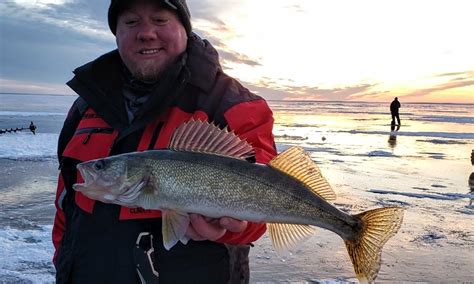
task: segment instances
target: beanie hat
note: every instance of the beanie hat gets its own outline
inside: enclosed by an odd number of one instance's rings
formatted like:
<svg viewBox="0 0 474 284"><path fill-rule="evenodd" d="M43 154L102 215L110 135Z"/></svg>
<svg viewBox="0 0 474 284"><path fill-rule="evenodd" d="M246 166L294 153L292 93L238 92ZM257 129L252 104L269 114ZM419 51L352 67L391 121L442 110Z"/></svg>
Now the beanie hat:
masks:
<svg viewBox="0 0 474 284"><path fill-rule="evenodd" d="M190 12L188 8L185 0L154 0L157 2L170 9L171 10L176 12L188 35L191 35L192 28L190 20ZM111 0L108 12L108 21L109 27L113 34L116 35L117 19L119 14L133 3L133 0Z"/></svg>

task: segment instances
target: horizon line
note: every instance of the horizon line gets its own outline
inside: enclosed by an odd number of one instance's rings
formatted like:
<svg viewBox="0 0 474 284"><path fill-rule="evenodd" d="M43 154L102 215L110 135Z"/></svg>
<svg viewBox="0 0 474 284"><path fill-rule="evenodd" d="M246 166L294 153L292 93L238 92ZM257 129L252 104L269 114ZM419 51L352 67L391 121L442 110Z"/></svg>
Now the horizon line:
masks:
<svg viewBox="0 0 474 284"><path fill-rule="evenodd" d="M310 100L312 99L304 100L281 99L264 99L267 101L272 102L330 102L353 103L387 103L387 101L363 101L341 100ZM17 92L4 92L0 91L0 94L5 95L3 94L12 95L33 95L56 96L80 96L75 94L68 94L46 93L39 93ZM403 104L441 104L464 105L474 105L474 103L465 103L459 102L461 103L451 102L425 102L419 101L421 102L407 102Z"/></svg>

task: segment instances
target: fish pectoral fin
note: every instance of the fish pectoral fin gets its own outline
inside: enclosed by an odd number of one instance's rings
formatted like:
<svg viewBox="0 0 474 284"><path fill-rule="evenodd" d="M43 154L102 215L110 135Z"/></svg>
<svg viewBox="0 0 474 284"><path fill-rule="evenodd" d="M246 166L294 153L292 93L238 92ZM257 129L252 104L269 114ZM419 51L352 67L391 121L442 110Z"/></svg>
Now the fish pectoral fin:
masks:
<svg viewBox="0 0 474 284"><path fill-rule="evenodd" d="M153 182L149 182L142 190L142 194L141 194L139 199L137 199L137 205L140 207L144 209L159 209L161 208L157 208L156 203L157 205L157 196L156 192L158 191L156 188L155 184Z"/></svg>
<svg viewBox="0 0 474 284"><path fill-rule="evenodd" d="M267 226L269 232L269 236L272 242L274 248L280 255L291 249L295 247L302 242L308 239L314 232L314 228L309 225L294 224L272 223L268 223Z"/></svg>
<svg viewBox="0 0 474 284"><path fill-rule="evenodd" d="M182 242L187 240L185 234L190 223L189 214L173 210L162 210L162 226L163 244L166 250L170 250L177 242L181 240Z"/></svg>
<svg viewBox="0 0 474 284"><path fill-rule="evenodd" d="M284 173L300 181L306 186L309 191L328 201L334 200L337 198L335 193L327 181L323 176L319 168L311 158L308 153L305 152L303 148L295 146L286 150L275 157L268 163L268 166Z"/></svg>
<svg viewBox="0 0 474 284"><path fill-rule="evenodd" d="M136 204L137 198L147 186L148 184L148 179L144 179L132 185L118 196L116 200L119 205L131 207L134 206L138 206L138 204Z"/></svg>

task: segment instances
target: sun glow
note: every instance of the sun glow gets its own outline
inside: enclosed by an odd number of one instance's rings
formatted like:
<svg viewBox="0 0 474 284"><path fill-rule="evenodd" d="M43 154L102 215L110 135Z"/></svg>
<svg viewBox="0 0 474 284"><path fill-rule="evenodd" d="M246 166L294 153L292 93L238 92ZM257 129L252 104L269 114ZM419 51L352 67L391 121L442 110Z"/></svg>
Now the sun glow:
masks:
<svg viewBox="0 0 474 284"><path fill-rule="evenodd" d="M303 0L298 1L268 0L255 1L243 0L231 8L223 9L217 17L227 25L219 37L225 44L227 50L237 52L259 63L251 65L236 61L225 64L227 72L250 84L260 86L262 82L272 83L289 92L288 97L296 90L303 90L349 88L366 84L373 86L346 99L365 99L390 100L396 92L400 97L406 95L417 101L416 91L437 88L431 95L420 95L419 99L444 98L448 101L474 102L474 58L471 53L474 48L474 37L470 36L470 27L474 27L474 2L470 1L341 1L325 1ZM459 73L470 74L459 88L451 80L456 79L439 75L447 73Z"/></svg>

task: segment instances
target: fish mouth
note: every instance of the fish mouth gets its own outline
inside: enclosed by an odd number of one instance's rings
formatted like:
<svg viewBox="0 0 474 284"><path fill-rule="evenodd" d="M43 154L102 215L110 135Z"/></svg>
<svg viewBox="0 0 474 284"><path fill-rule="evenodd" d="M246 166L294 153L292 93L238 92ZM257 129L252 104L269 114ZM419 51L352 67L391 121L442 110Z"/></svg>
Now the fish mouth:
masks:
<svg viewBox="0 0 474 284"><path fill-rule="evenodd" d="M88 188L92 185L93 185L97 178L97 176L93 174L93 171L91 171L91 166L87 163L82 163L77 165L77 168L81 175L84 182L82 183L77 183L73 185L73 189L78 191L82 191L86 188Z"/></svg>
<svg viewBox="0 0 474 284"><path fill-rule="evenodd" d="M88 162L86 163L77 164L77 168L84 181L83 183L77 183L73 185L73 189L78 192L80 192L86 196L86 197L106 203L114 203L118 195L112 193L107 187L102 187L98 181L99 175L94 172L93 167L93 163Z"/></svg>

